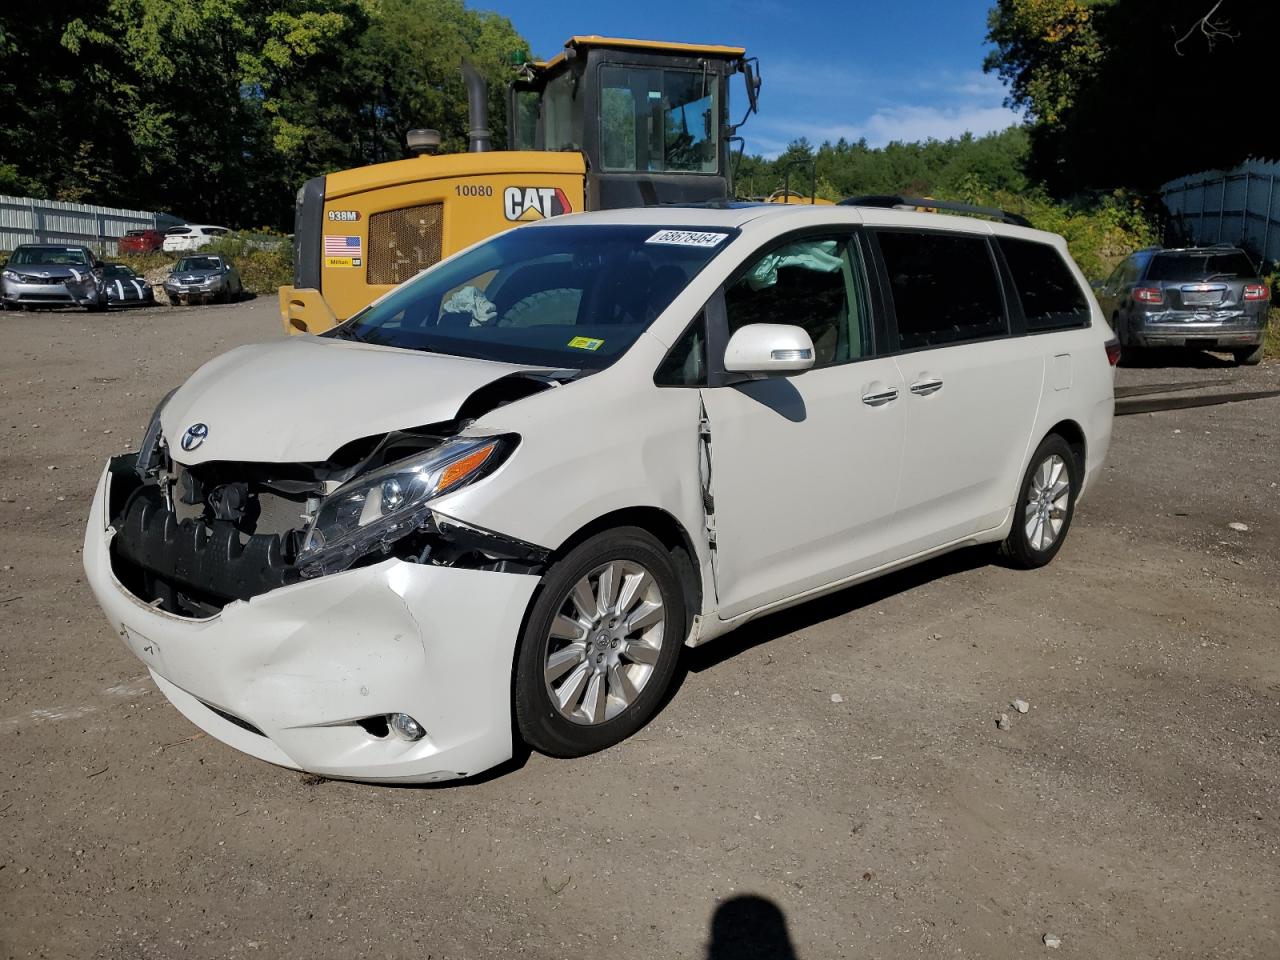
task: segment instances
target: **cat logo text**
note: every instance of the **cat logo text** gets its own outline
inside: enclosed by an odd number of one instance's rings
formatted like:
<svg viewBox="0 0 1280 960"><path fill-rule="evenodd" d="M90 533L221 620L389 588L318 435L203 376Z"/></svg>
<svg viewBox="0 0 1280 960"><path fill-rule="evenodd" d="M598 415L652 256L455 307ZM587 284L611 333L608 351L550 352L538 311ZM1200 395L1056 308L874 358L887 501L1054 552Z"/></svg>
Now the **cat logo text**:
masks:
<svg viewBox="0 0 1280 960"><path fill-rule="evenodd" d="M548 187L514 187L507 187L503 194L505 218L510 221L532 221L572 212L572 207L566 195L560 188Z"/></svg>

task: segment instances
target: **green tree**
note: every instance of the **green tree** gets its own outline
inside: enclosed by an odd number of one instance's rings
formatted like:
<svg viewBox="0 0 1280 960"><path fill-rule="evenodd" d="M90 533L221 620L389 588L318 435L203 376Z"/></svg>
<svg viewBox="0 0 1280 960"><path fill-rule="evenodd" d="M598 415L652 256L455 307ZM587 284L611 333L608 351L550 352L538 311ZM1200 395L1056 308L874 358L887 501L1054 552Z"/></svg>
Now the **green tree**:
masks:
<svg viewBox="0 0 1280 960"><path fill-rule="evenodd" d="M469 56L490 80L491 127L501 144L505 122L503 93L511 56L529 49L507 19L467 8L462 0L71 0L42 10L27 4L0 4L0 93L9 108L0 116L0 187L43 196L170 211L184 217L245 226L291 227L294 192L303 180L323 172L404 157L404 133L417 125L441 129L446 150L465 148L468 108L458 66Z"/></svg>
<svg viewBox="0 0 1280 960"><path fill-rule="evenodd" d="M1280 131L1268 121L1271 93L1270 61L1275 5L1233 0L998 0L989 15L989 38L996 46L985 66L1010 82L1010 102L1026 111L1030 124L1029 172L1061 197L1081 191L1124 187L1150 191L1173 177L1209 168L1232 166L1249 156L1280 156Z"/></svg>

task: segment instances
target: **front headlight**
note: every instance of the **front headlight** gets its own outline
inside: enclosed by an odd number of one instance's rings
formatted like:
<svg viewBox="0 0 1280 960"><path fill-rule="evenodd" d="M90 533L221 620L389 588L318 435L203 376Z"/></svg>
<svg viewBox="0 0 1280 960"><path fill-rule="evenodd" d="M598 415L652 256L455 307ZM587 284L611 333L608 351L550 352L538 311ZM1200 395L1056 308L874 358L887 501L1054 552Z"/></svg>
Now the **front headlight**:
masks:
<svg viewBox="0 0 1280 960"><path fill-rule="evenodd" d="M174 387L164 396L155 408L139 448L135 470L140 479L145 480L152 471L161 465L163 439L161 433L161 412L178 388Z"/></svg>
<svg viewBox="0 0 1280 960"><path fill-rule="evenodd" d="M6 269L2 273L3 279L15 282L19 280L19 275L14 271Z"/></svg>
<svg viewBox="0 0 1280 960"><path fill-rule="evenodd" d="M304 536L297 562L305 578L345 569L351 562L376 548L389 549L390 545L420 527L430 516L429 501L491 473L515 449L517 438L509 436L452 439L425 453L401 460L355 478L323 499Z"/></svg>

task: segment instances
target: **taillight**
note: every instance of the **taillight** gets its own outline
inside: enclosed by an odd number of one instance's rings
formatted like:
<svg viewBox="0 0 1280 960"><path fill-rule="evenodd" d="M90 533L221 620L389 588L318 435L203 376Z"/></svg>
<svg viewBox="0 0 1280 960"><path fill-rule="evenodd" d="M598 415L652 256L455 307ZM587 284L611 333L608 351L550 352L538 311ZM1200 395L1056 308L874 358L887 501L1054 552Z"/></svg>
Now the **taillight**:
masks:
<svg viewBox="0 0 1280 960"><path fill-rule="evenodd" d="M1152 304L1159 304L1163 303L1163 294L1161 289L1157 287L1138 287L1133 290L1133 299L1137 302Z"/></svg>
<svg viewBox="0 0 1280 960"><path fill-rule="evenodd" d="M1109 365L1113 367L1117 366L1121 356L1121 347L1118 339L1112 338L1106 342L1105 347Z"/></svg>
<svg viewBox="0 0 1280 960"><path fill-rule="evenodd" d="M1244 292L1243 296L1245 301L1266 301L1270 299L1270 291L1268 286L1264 284L1246 284L1244 288Z"/></svg>

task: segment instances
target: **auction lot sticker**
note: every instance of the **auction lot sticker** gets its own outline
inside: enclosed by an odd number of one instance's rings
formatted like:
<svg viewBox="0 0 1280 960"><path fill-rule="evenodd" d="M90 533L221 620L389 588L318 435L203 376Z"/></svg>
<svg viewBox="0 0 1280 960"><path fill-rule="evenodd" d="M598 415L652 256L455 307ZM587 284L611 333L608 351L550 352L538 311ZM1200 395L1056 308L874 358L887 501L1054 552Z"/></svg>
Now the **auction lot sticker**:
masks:
<svg viewBox="0 0 1280 960"><path fill-rule="evenodd" d="M726 238L727 234L721 233L669 229L657 232L645 242L651 244L679 245L709 248L717 246Z"/></svg>

